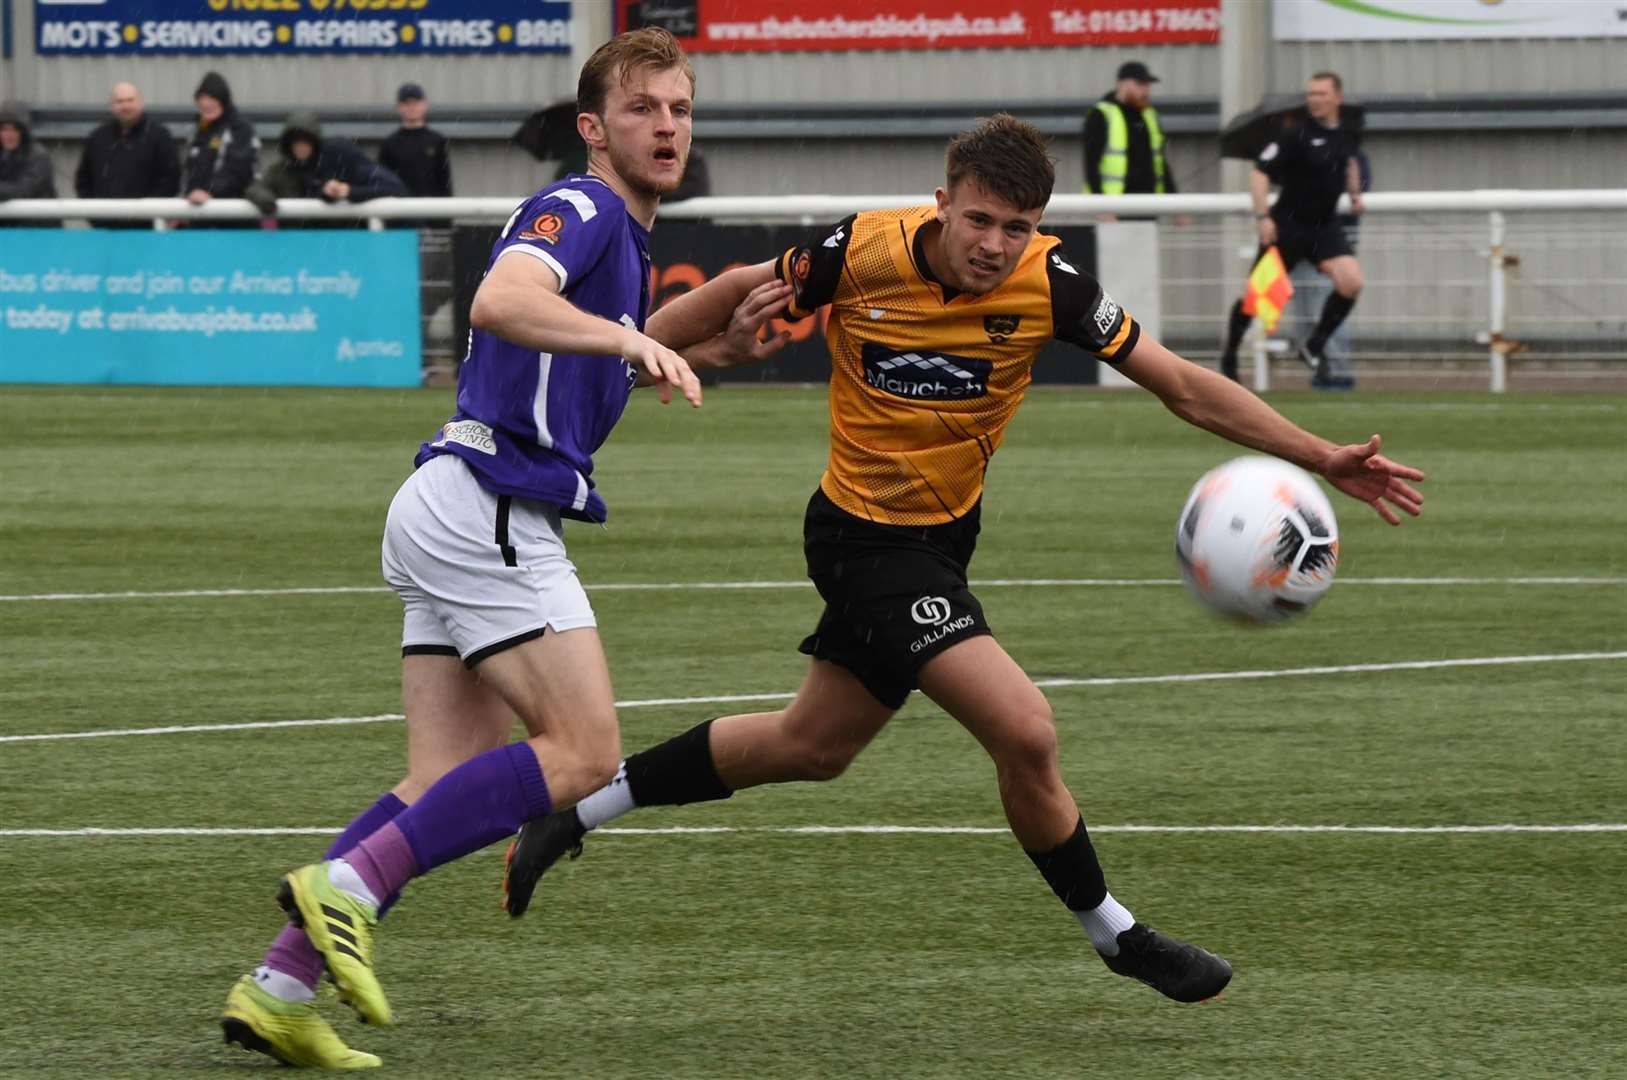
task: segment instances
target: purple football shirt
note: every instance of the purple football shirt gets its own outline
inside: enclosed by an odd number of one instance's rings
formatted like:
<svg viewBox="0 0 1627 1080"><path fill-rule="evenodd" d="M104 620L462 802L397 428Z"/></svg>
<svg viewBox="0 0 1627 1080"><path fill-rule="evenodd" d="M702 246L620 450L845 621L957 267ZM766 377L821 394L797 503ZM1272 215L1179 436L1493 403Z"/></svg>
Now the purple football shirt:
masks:
<svg viewBox="0 0 1627 1080"><path fill-rule="evenodd" d="M566 517L602 522L607 516L606 504L592 483L592 455L604 442L625 408L638 373L621 357L539 353L474 329L459 376L456 413L434 438L421 446L414 466L440 454L453 453L466 462L482 486L495 493L550 502ZM557 273L563 296L582 310L643 331L649 302L648 231L628 214L623 200L598 178L574 174L539 191L515 210L493 248L486 272L501 258L537 258Z"/></svg>

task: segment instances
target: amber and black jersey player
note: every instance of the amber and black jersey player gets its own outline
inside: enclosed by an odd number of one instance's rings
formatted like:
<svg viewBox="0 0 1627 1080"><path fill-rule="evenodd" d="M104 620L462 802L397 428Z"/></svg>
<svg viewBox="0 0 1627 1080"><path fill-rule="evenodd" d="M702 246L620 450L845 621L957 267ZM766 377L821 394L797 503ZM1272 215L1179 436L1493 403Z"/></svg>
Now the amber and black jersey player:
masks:
<svg viewBox="0 0 1627 1080"><path fill-rule="evenodd" d="M965 575L975 544L985 471L1030 383L1036 354L1053 337L1076 345L1111 364L1127 359L1140 337L1139 325L1062 249L1060 239L1035 232L1008 279L984 295L965 294L935 279L925 255L926 228L937 219L934 207L859 213L778 258L777 274L795 287L790 317L803 317L830 303L826 334L830 358L831 449L826 471L808 509L804 532L809 571L827 605L817 632L802 643L802 652L848 667L885 705L902 706L921 666L944 648L989 630Z"/></svg>

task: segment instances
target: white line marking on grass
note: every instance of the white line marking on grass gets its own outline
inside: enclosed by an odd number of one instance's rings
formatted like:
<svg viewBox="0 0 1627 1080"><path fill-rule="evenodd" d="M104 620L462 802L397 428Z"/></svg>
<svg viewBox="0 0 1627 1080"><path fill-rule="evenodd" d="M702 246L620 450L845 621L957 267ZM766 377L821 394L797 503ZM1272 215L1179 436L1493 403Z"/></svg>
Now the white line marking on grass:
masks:
<svg viewBox="0 0 1627 1080"><path fill-rule="evenodd" d="M308 587L20 594L0 594L1 603L124 600L262 597L309 595L383 594L393 591L385 586ZM1336 585L1368 585L1429 587L1452 586L1606 586L1627 584L1627 576L1574 576L1453 577L1348 577L1336 579ZM799 590L812 588L809 580L786 581L750 581L615 583L586 584L589 592L700 591ZM1043 579L992 579L972 581L973 588L1036 587L1118 588L1165 587L1180 585L1180 578L1115 579L1111 578L1047 578Z"/></svg>
<svg viewBox="0 0 1627 1080"><path fill-rule="evenodd" d="M1548 663L1627 660L1627 651L1480 657L1274 669L1263 669L1138 676L1070 678L1060 677L1035 680L1036 686L1052 688L1158 684L1265 679L1299 676ZM404 720L402 714L379 714L368 716L155 727L9 735L0 736L0 743L57 741L75 739L229 731L291 727L335 726ZM761 693L625 700L614 703L620 709L681 705L784 701L794 697L794 692L769 692Z"/></svg>
<svg viewBox="0 0 1627 1080"><path fill-rule="evenodd" d="M1544 663L1614 660L1627 659L1627 651L1487 657L1363 664L1335 665L1281 669L1265 669L1150 676L1087 678L1057 678L1034 680L1038 687L1100 686L1261 679L1296 676L1434 669Z"/></svg>
<svg viewBox="0 0 1627 1080"><path fill-rule="evenodd" d="M1419 835L1481 835L1627 832L1627 823L1508 824L1420 826L1249 824L1225 825L1091 825L1092 833L1168 834L1316 834ZM605 835L640 836L742 834L767 834L813 836L838 835L1007 835L1006 827L866 825L786 826L602 828L595 831ZM30 828L0 829L0 838L313 836L337 836L342 827L136 827Z"/></svg>
<svg viewBox="0 0 1627 1080"><path fill-rule="evenodd" d="M342 587L301 587L242 589L210 589L81 593L14 594L0 595L0 602L92 601L103 600L238 597L343 594L372 594L392 591L386 586L346 586Z"/></svg>

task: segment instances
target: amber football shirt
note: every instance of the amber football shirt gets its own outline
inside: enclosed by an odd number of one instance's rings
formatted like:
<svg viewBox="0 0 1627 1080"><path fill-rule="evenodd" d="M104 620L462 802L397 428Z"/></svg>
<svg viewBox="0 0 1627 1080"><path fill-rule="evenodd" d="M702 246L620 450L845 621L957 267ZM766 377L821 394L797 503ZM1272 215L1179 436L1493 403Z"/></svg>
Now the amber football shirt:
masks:
<svg viewBox="0 0 1627 1080"><path fill-rule="evenodd" d="M1052 337L1075 344L1112 363L1126 359L1139 339L1139 326L1061 247L1059 238L1035 232L1009 278L989 294L976 296L945 287L933 277L924 256L923 229L936 219L934 207L861 212L778 258L777 274L796 287L791 317L804 317L823 304L832 304L826 334L832 366L830 379L831 451L821 487L835 504L855 516L888 524L931 525L955 520L978 504L988 464L1029 387L1035 355Z"/></svg>

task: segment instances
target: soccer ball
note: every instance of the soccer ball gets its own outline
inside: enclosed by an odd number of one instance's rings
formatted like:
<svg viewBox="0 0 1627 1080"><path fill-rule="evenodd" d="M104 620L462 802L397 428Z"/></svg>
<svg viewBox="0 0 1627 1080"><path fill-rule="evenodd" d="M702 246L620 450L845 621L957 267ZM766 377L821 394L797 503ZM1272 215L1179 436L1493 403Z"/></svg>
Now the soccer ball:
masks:
<svg viewBox="0 0 1627 1080"><path fill-rule="evenodd" d="M1331 586L1338 560L1337 528L1332 507L1311 475L1279 458L1241 457L1209 471L1193 486L1176 524L1176 556L1184 583L1201 602L1223 615L1249 623L1276 623L1307 611Z"/></svg>

